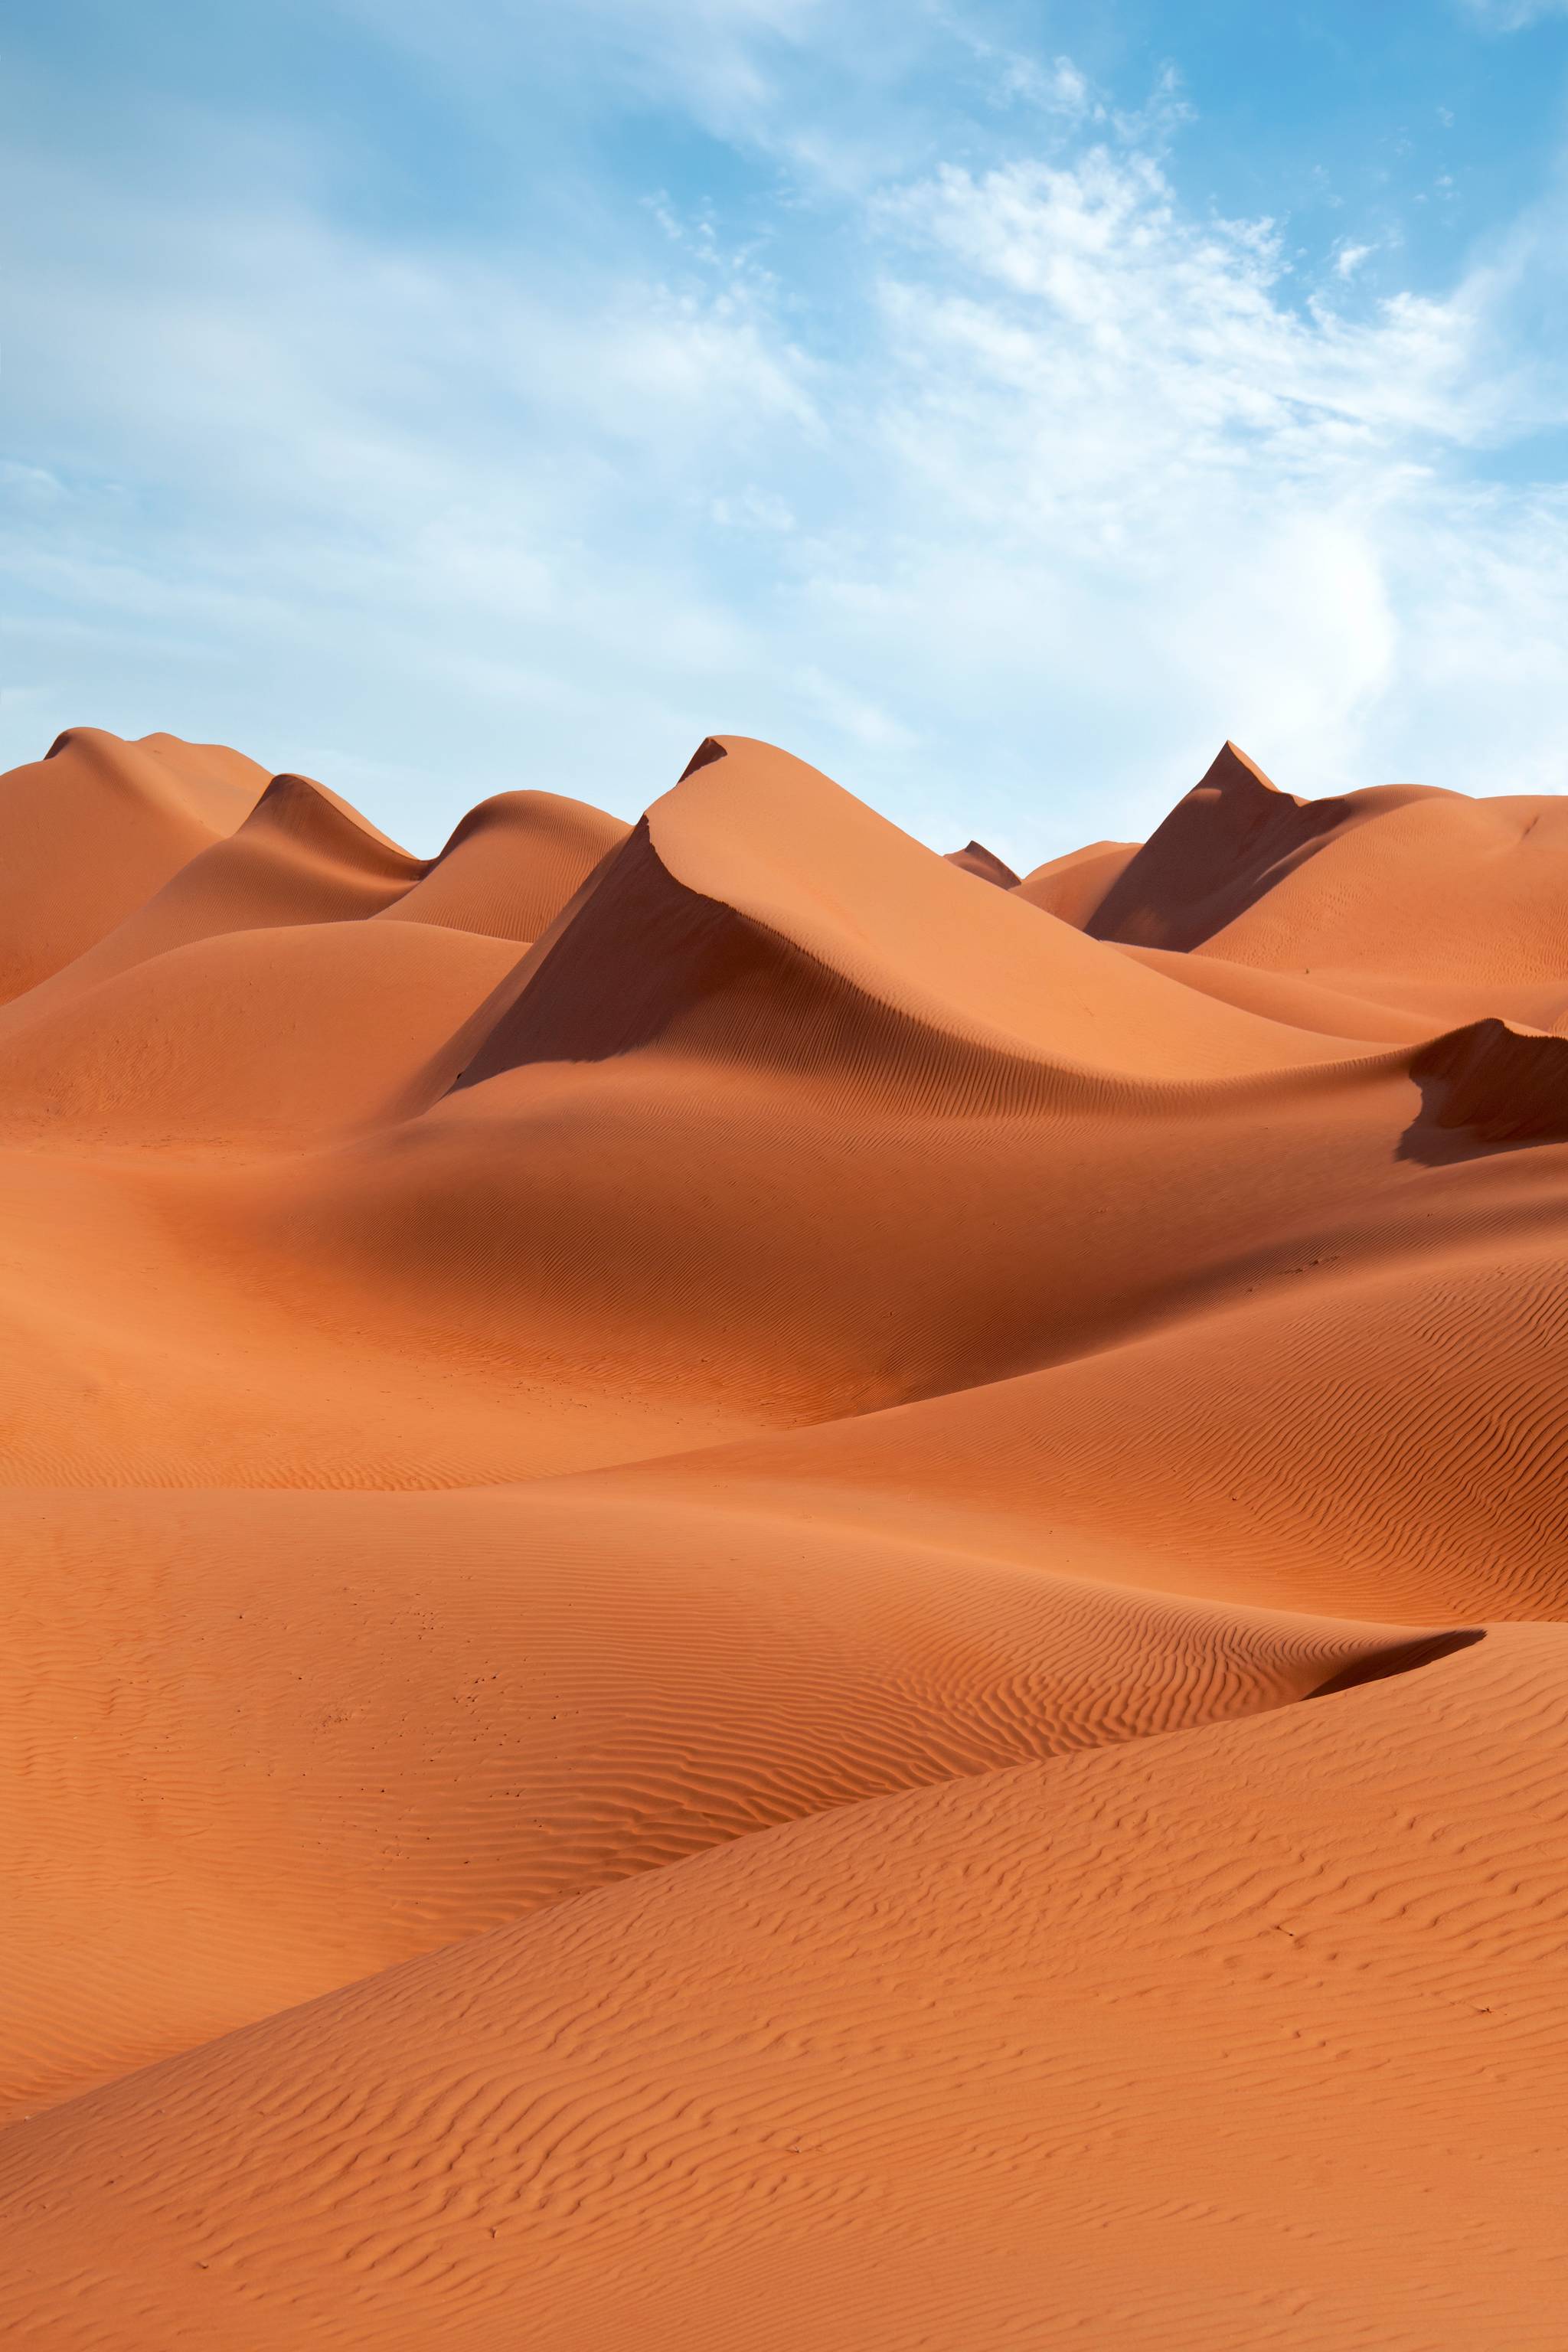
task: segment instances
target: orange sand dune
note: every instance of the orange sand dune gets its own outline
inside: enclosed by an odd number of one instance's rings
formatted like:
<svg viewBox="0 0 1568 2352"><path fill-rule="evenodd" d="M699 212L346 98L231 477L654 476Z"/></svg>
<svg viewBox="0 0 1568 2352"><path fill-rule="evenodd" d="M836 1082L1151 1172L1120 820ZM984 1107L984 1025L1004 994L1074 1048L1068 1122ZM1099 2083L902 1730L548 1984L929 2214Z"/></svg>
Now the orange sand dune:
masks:
<svg viewBox="0 0 1568 2352"><path fill-rule="evenodd" d="M227 929L166 950L39 1011L0 1040L0 1119L7 1129L44 1129L73 1138L184 1145L248 1139L296 1140L356 1125L395 1104L459 1023L516 959L513 944L430 926L393 927L343 920Z"/></svg>
<svg viewBox="0 0 1568 2352"><path fill-rule="evenodd" d="M600 869L569 928L544 941L515 1002L466 1068L468 1084L543 1060L597 1061L656 1045L689 1056L770 1060L861 1089L887 1085L919 1103L931 1092L987 1104L1008 1093L1103 1097L1121 1081L1252 1076L1331 1057L1319 1040L1173 987L1060 923L1046 924L1010 891L986 892L811 769L770 747L731 738L701 758Z"/></svg>
<svg viewBox="0 0 1568 2352"><path fill-rule="evenodd" d="M0 1937L12 1999L0 2053L0 2110L22 2111L436 1945L753 1831L887 1791L1284 1706L1343 1674L1405 1655L1409 1630L1169 1600L971 1556L960 1547L550 1481L439 1495L122 1496L16 1492L3 1505L15 1623L0 1756L18 1774L34 1752L28 1706L47 1708L70 1769L53 1780L47 1817L22 1811L0 1825L10 1904ZM270 1889L264 1918L254 1908L258 1873ZM433 1597L430 1561L448 1564Z"/></svg>
<svg viewBox="0 0 1568 2352"><path fill-rule="evenodd" d="M296 923L353 919L373 914L417 879L425 869L323 787L297 775L272 778L238 829L180 867L162 888L16 1009L19 1020L169 950L230 932Z"/></svg>
<svg viewBox="0 0 1568 2352"><path fill-rule="evenodd" d="M1312 973L1366 972L1477 987L1568 981L1568 803L1553 798L1504 797L1480 801L1411 785L1386 786L1321 801L1303 801L1278 790L1255 764L1227 742L1205 775L1119 875L1087 921L1091 936Z"/></svg>
<svg viewBox="0 0 1568 2352"><path fill-rule="evenodd" d="M1087 929L1096 908L1137 852L1139 845L1102 841L1068 853L1035 868L1016 886L1019 897L1079 929Z"/></svg>
<svg viewBox="0 0 1568 2352"><path fill-rule="evenodd" d="M1232 745L1144 845L1102 842L1017 877L979 843L942 857L784 752L713 738L636 824L540 791L485 801L430 859L404 851L323 785L209 749L77 732L0 784L0 2320L6 2340L51 2347L1545 2347L1562 2340L1554 2186L1563 2099L1568 1574L1568 820L1563 804L1384 787L1320 801L1280 793Z"/></svg>
<svg viewBox="0 0 1568 2352"><path fill-rule="evenodd" d="M947 854L947 862L980 879L990 882L997 887L1010 889L1018 887L1019 878L1003 860L979 842L973 839L961 850Z"/></svg>
<svg viewBox="0 0 1568 2352"><path fill-rule="evenodd" d="M496 796L468 813L418 883L383 910L389 919L409 919L530 942L544 931L604 857L626 836L626 824L582 803L539 792L519 792Z"/></svg>
<svg viewBox="0 0 1568 2352"><path fill-rule="evenodd" d="M236 830L267 783L266 772L232 751L156 734L132 744L95 729L74 729L60 736L43 761L0 778L0 1001L15 998L73 960L135 910L202 849Z"/></svg>
<svg viewBox="0 0 1568 2352"><path fill-rule="evenodd" d="M1563 1635L1534 1628L1302 1707L850 1804L578 1898L279 2015L13 2127L0 2143L16 2310L56 2344L340 2341L383 2346L669 2343L904 2347L1071 2341L1122 2345L1552 2347L1561 2341L1561 2262L1552 2160L1568 2035L1564 2025Z"/></svg>

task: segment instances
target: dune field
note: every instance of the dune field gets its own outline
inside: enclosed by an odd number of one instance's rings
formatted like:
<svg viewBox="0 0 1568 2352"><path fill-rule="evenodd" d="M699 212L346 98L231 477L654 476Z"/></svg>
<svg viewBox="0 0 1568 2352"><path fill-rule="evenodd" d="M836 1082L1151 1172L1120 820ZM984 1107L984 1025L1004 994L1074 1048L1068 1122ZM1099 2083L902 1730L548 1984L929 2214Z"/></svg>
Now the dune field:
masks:
<svg viewBox="0 0 1568 2352"><path fill-rule="evenodd" d="M212 747L75 730L0 786L0 2341L54 2348L912 2352L1561 2347L1568 2283L1561 2216L1568 1980L1568 802L1392 787L1297 799L1228 744L1146 844L1099 843L1019 877L979 842L940 856L780 750L710 738L637 824L539 790L484 801L433 860L413 857L324 786Z"/></svg>

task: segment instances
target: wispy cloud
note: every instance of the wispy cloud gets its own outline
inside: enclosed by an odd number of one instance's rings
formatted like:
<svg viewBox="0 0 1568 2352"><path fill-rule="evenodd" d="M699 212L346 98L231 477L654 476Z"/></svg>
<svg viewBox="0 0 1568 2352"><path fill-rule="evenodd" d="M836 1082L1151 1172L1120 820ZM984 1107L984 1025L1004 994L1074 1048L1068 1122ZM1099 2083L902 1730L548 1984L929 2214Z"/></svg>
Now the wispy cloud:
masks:
<svg viewBox="0 0 1568 2352"><path fill-rule="evenodd" d="M1151 820L1228 732L1309 792L1404 773L1484 790L1568 784L1563 467L1540 450L1568 408L1531 331L1563 241L1544 208L1441 291L1368 293L1365 241L1304 255L1286 225L1220 217L1181 195L1170 159L1188 103L1173 73L1127 106L1054 51L1034 59L970 16L961 42L931 14L920 34L973 79L962 108L900 99L900 60L880 59L886 134L837 156L830 118L806 141L784 87L814 44L847 38L812 0L656 8L600 0L587 12L626 77L710 129L727 90L737 140L774 176L771 206L670 186L667 138L606 203L555 205L549 234L418 229L346 206L311 143L271 126L183 120L164 141L165 167L132 184L43 139L15 146L0 179L7 215L36 225L9 296L26 329L8 383L16 432L0 471L10 622L0 733L14 759L68 719L230 734L268 760L317 767L426 844L478 793L531 781L635 809L713 727L776 735L939 842L977 832L1016 860ZM454 53L503 44L489 7L464 0Z"/></svg>
<svg viewBox="0 0 1568 2352"><path fill-rule="evenodd" d="M1352 320L1294 287L1269 227L1189 217L1150 156L1093 148L1068 167L1016 166L979 176L951 167L883 202L879 219L895 246L884 281L879 443L889 468L883 512L919 519L878 539L870 562L816 583L873 666L900 658L988 712L1000 761L1023 792L1029 762L1078 779L1112 763L1128 820L1148 816L1214 735L1238 732L1311 790L1424 760L1436 781L1466 782L1465 761L1508 735L1534 782L1568 774L1551 703L1568 678L1543 625L1548 583L1562 584L1552 496L1471 483L1465 460L1510 429L1509 399L1490 366L1496 288L1478 280L1442 302L1399 296ZM1502 676L1530 671L1544 698L1529 722L1503 719L1482 681L1491 654ZM1445 686L1445 643L1454 635L1463 687Z"/></svg>
<svg viewBox="0 0 1568 2352"><path fill-rule="evenodd" d="M1513 31L1522 29L1547 16L1568 13L1568 0L1459 0L1468 14L1489 29L1500 31Z"/></svg>

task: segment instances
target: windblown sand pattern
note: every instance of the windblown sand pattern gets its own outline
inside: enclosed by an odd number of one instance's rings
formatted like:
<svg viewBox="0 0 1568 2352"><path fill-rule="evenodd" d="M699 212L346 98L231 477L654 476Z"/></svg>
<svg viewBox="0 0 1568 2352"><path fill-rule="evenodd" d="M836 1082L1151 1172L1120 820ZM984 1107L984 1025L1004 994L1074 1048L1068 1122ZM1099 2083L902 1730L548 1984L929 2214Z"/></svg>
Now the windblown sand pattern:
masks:
<svg viewBox="0 0 1568 2352"><path fill-rule="evenodd" d="M541 791L484 802L433 861L411 857L323 787L212 748L79 731L0 782L0 2336L49 2348L616 2352L971 2352L1044 2347L1556 2350L1568 2302L1562 2199L1568 1985L1568 803L1391 787L1315 803L1280 793L1231 745L1145 845L1100 843L1020 878L978 842L941 858L805 766L758 742L710 740L637 826Z"/></svg>

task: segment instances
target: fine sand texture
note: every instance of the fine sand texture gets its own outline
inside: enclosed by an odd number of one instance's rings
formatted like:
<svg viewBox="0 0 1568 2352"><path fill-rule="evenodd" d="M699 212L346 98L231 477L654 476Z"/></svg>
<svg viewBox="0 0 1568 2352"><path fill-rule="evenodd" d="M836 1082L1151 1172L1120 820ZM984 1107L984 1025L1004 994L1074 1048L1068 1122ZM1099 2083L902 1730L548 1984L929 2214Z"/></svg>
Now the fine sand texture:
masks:
<svg viewBox="0 0 1568 2352"><path fill-rule="evenodd" d="M74 730L0 791L0 2341L67 2352L1558 2352L1568 2294L1562 2217L1568 2026L1568 803L1385 786L1328 800L1289 794L1231 744L1144 845L1101 841L1018 875L978 841L940 856L783 751L711 737L636 823L536 788L483 801L434 857L405 851L325 785L211 747Z"/></svg>

